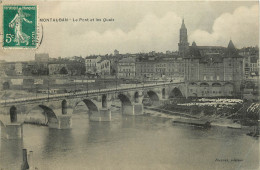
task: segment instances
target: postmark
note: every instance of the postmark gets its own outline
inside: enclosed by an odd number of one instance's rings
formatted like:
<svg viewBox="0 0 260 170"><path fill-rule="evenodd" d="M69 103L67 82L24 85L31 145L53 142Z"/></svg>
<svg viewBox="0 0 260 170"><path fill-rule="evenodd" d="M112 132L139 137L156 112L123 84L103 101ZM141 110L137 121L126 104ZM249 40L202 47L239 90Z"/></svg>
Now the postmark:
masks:
<svg viewBox="0 0 260 170"><path fill-rule="evenodd" d="M37 46L37 6L35 5L4 5L3 8L3 48L36 48Z"/></svg>

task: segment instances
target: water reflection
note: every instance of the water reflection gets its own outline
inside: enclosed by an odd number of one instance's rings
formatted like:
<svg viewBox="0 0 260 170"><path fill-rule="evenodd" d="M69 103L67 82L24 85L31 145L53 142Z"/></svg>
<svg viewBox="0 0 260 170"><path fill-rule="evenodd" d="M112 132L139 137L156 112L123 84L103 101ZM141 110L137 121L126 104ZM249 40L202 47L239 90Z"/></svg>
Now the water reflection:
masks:
<svg viewBox="0 0 260 170"><path fill-rule="evenodd" d="M48 170L59 169L68 170L75 169L79 170L90 169L96 169L100 170L107 169L124 169L128 170L137 169L178 169L192 169L196 170L205 169L253 169L259 166L259 151L258 140L245 135L244 131L218 127L213 127L209 129L205 129L188 126L173 125L168 119L146 116L126 116L118 115L117 121L107 122L93 122L89 121L88 115L85 113L72 115L73 128L68 130L49 129L48 127L43 127L28 125L24 125L24 140L9 140L1 139L0 162L0 169L3 168L12 170L19 169L22 158L21 151L23 147L28 148L34 151L35 165L41 170ZM236 158L244 160L238 163L227 163L215 162L216 158L229 159Z"/></svg>
<svg viewBox="0 0 260 170"><path fill-rule="evenodd" d="M107 142L109 139L109 138L111 131L111 127L110 122L89 122L90 124L88 132L87 141L88 144L103 142Z"/></svg>
<svg viewBox="0 0 260 170"><path fill-rule="evenodd" d="M58 156L62 156L62 153L65 152L70 152L73 148L74 138L73 140L71 129L61 130L57 129L53 129L49 128L48 134L45 137L44 147L42 151L43 156L47 158L51 158L51 159Z"/></svg>
<svg viewBox="0 0 260 170"><path fill-rule="evenodd" d="M15 166L15 169L17 169L21 166L22 162L22 152L21 148L23 148L23 141L22 139L16 140L9 140L2 138L0 144L1 144L0 149L0 168L5 167L8 169L13 169Z"/></svg>

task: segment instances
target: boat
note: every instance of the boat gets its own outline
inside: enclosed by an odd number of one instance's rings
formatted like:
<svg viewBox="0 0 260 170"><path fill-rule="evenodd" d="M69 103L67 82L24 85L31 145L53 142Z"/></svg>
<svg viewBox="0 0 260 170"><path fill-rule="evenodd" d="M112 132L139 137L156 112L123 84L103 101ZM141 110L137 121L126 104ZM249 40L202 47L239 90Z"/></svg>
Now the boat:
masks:
<svg viewBox="0 0 260 170"><path fill-rule="evenodd" d="M209 121L205 120L193 119L189 119L177 118L172 121L174 124L184 124L189 125L202 127L206 128L211 127L211 125Z"/></svg>
<svg viewBox="0 0 260 170"><path fill-rule="evenodd" d="M229 125L231 126L227 126L227 128L236 129L242 129L242 126L240 125Z"/></svg>
<svg viewBox="0 0 260 170"><path fill-rule="evenodd" d="M258 126L255 126L254 129L255 130L248 133L246 134L249 136L256 137L260 137L259 128Z"/></svg>

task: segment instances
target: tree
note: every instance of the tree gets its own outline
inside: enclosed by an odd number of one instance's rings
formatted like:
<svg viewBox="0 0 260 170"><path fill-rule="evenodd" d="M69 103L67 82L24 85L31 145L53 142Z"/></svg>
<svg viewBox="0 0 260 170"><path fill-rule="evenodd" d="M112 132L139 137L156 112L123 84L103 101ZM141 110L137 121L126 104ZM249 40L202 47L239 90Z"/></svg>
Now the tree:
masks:
<svg viewBox="0 0 260 170"><path fill-rule="evenodd" d="M10 86L9 82L4 82L3 85L3 90L7 90L11 87Z"/></svg>
<svg viewBox="0 0 260 170"><path fill-rule="evenodd" d="M62 75L68 74L68 72L66 68L64 67L63 66L60 70L60 74L64 74Z"/></svg>
<svg viewBox="0 0 260 170"><path fill-rule="evenodd" d="M69 61L67 64L68 69L71 73L71 75L84 75L86 71L85 62L83 61Z"/></svg>

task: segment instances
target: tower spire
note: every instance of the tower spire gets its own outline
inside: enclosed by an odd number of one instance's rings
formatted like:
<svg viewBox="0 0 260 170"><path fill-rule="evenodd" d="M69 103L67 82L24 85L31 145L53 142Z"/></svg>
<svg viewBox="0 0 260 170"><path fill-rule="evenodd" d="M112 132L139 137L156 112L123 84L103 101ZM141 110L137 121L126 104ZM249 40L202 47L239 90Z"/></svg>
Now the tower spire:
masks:
<svg viewBox="0 0 260 170"><path fill-rule="evenodd" d="M178 44L179 48L179 52L180 56L184 57L187 54L189 47L187 32L187 31L184 21L184 16L182 19L182 24L180 30L180 39Z"/></svg>
<svg viewBox="0 0 260 170"><path fill-rule="evenodd" d="M186 27L184 21L184 16L182 19L182 23L181 28L186 29Z"/></svg>

